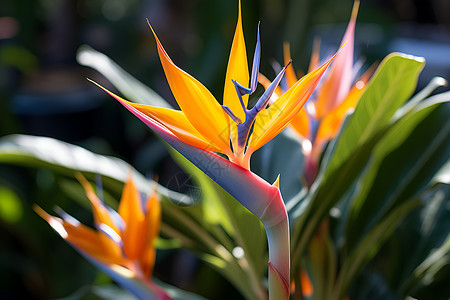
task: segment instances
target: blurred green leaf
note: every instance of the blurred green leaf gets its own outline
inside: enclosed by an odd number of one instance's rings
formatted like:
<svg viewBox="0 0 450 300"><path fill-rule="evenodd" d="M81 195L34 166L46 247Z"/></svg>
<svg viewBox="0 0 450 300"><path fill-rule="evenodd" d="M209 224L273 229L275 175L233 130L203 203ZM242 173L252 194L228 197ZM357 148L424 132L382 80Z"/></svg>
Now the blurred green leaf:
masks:
<svg viewBox="0 0 450 300"><path fill-rule="evenodd" d="M21 200L17 194L10 188L4 185L0 185L0 219L10 223L16 223L22 218L23 214L23 209L22 205Z"/></svg>
<svg viewBox="0 0 450 300"><path fill-rule="evenodd" d="M349 297L353 300L365 300L369 299L374 300L395 300L406 299L404 298L398 298L389 288L385 280L384 276L375 270L369 269L363 271L361 275L354 281L349 293Z"/></svg>
<svg viewBox="0 0 450 300"><path fill-rule="evenodd" d="M79 48L77 55L77 61L82 65L90 67L98 71L104 76L129 100L138 103L167 108L171 108L171 105L164 99L151 89L133 77L119 66L106 55L86 45L84 45Z"/></svg>
<svg viewBox="0 0 450 300"><path fill-rule="evenodd" d="M3 45L0 49L0 65L7 65L12 66L18 69L24 73L28 73L37 67L38 63L38 59L33 53L26 49L22 47L14 45Z"/></svg>
<svg viewBox="0 0 450 300"><path fill-rule="evenodd" d="M205 174L175 150L171 149L170 152L175 161L185 170L189 177L200 189L200 196L201 198L199 203L203 208L201 217L206 223L222 225L229 235L234 235L234 229L230 222L226 211L217 190L217 185Z"/></svg>
<svg viewBox="0 0 450 300"><path fill-rule="evenodd" d="M444 295L450 293L450 287L445 283L450 273L450 185L437 185L423 196L423 205L407 216L392 237L386 247L385 254L383 259L386 263L382 270L385 273L391 287L401 298L410 295L422 299L443 299Z"/></svg>
<svg viewBox="0 0 450 300"><path fill-rule="evenodd" d="M381 140L374 149L373 154L358 184L358 192L351 204L351 212L347 223L346 248L353 249L358 241L366 235L368 230L376 224L390 211L398 205L424 190L434 176L449 159L450 147L450 122L448 118L450 111L450 103L437 103L431 102L431 104L425 103L417 108L414 112L407 115L396 123L393 127Z"/></svg>
<svg viewBox="0 0 450 300"><path fill-rule="evenodd" d="M93 299L102 299L107 300L111 299L124 300L134 300L137 298L126 290L112 284L106 284L100 285L85 286L79 289L71 295L61 298L55 300L64 300ZM204 300L205 298L199 295L192 293L179 289L174 286L164 283L158 280L155 280L154 283L166 291L173 300Z"/></svg>
<svg viewBox="0 0 450 300"><path fill-rule="evenodd" d="M335 297L342 296L353 278L367 261L373 258L385 240L389 238L396 226L414 205L411 199L424 192L435 175L441 170L441 166L447 162L450 149L450 124L448 117L450 106L448 102L438 102L430 99L415 108L398 121L376 146L370 161L358 184L358 192L350 207L350 216L347 221L347 233L345 237L345 243L342 269L339 276L340 280Z"/></svg>
<svg viewBox="0 0 450 300"><path fill-rule="evenodd" d="M411 297L417 299L442 300L446 299L450 292L450 288L447 283L450 272L450 230L450 213L449 206L450 185L437 185L424 193L420 196L422 204L406 216L382 250L378 251L376 259L353 281L349 296L353 299L369 299L407 299Z"/></svg>
<svg viewBox="0 0 450 300"><path fill-rule="evenodd" d="M80 288L72 294L62 298L58 298L54 300L69 300L90 299L99 299L97 300L106 299L113 299L134 300L137 298L129 292L115 285L110 284L106 285L100 285L84 286Z"/></svg>
<svg viewBox="0 0 450 300"><path fill-rule="evenodd" d="M155 284L159 286L165 290L173 300L206 300L205 298L199 295L183 290L180 289L176 287L160 281L158 280L153 280Z"/></svg>
<svg viewBox="0 0 450 300"><path fill-rule="evenodd" d="M395 112L395 117L398 118L408 112L421 102L423 100L431 95L438 87L442 87L447 85L447 81L444 78L440 77L435 77L427 84L428 85L415 95L402 107Z"/></svg>
<svg viewBox="0 0 450 300"><path fill-rule="evenodd" d="M22 135L11 135L0 138L0 163L16 164L33 167L41 167L50 169L69 176L73 176L75 172L80 172L89 178L93 179L96 174L102 175L104 187L111 191L116 195L121 195L122 185L131 173L136 185L140 191L150 195L154 187L162 195L174 201L187 204L191 203L190 199L185 195L170 190L145 177L124 161L117 158L100 155L78 146L63 142L52 138Z"/></svg>
<svg viewBox="0 0 450 300"><path fill-rule="evenodd" d="M438 248L432 249L429 256L415 269L413 275L415 280L412 282L414 285L411 292L413 296L416 296L421 299L443 300L447 299L450 291L447 280L448 280L450 272L450 235L447 235L445 242Z"/></svg>
<svg viewBox="0 0 450 300"><path fill-rule="evenodd" d="M343 261L334 290L333 299L341 299L346 293L351 283L356 277L362 266L368 262L377 252L384 242L392 233L401 221L409 212L420 204L420 199L416 198L405 202L399 205L376 224L362 239L355 247L351 249Z"/></svg>

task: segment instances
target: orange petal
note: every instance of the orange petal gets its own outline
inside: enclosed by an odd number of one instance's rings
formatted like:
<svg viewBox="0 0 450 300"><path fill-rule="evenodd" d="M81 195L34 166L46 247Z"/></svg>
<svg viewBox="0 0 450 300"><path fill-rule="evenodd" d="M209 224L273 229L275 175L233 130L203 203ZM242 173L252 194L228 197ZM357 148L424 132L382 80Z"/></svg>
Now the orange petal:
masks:
<svg viewBox="0 0 450 300"><path fill-rule="evenodd" d="M309 130L309 118L308 113L307 113L305 108L302 108L297 115L293 117L290 123L290 124L295 131L302 136L306 138L311 139Z"/></svg>
<svg viewBox="0 0 450 300"><path fill-rule="evenodd" d="M316 143L323 143L335 137L338 133L344 120L347 115L357 104L360 98L363 91L365 85L362 81L358 81L356 85L352 89L348 95L345 99L340 105L330 112L324 117L320 123L317 133L316 138Z"/></svg>
<svg viewBox="0 0 450 300"><path fill-rule="evenodd" d="M100 234L94 230L80 223L73 224L56 217L54 217L46 213L43 209L34 204L33 208L43 219L47 221L52 228L63 238L76 248L81 250L95 259L107 263L121 263L122 261L121 255L116 255L121 252L117 245L113 246L117 249L112 250L105 247L104 243L102 242Z"/></svg>
<svg viewBox="0 0 450 300"><path fill-rule="evenodd" d="M356 19L359 6L359 1L355 1L352 13L352 16L341 43L341 52L331 67L321 87L317 96L317 104L316 106L317 118L323 118L326 114L332 110L344 100L351 88L353 80L353 63L354 41L354 35Z"/></svg>
<svg viewBox="0 0 450 300"><path fill-rule="evenodd" d="M135 104L127 101L129 104L153 119L157 121L168 129L182 141L188 144L199 148L216 152L221 152L221 149L217 148L214 144L209 143L197 130L189 121L183 112L181 111L166 108L147 106L149 105Z"/></svg>
<svg viewBox="0 0 450 300"><path fill-rule="evenodd" d="M248 150L251 153L259 148L270 140L285 128L293 118L298 113L312 93L317 85L321 77L336 55L319 68L301 78L297 83L281 96L268 108L260 112L256 118Z"/></svg>
<svg viewBox="0 0 450 300"><path fill-rule="evenodd" d="M95 193L87 180L80 174L76 174L77 179L79 180L85 190L87 196L91 203L92 209L93 211L94 221L98 227L106 225L105 229L106 228L110 228L114 234L120 237L121 233L119 229L114 220L110 214L108 210L103 204L103 202L99 199ZM120 257L122 252L122 251L116 242L112 240L110 236L103 232L99 233L99 239L106 249L105 252L114 257Z"/></svg>
<svg viewBox="0 0 450 300"><path fill-rule="evenodd" d="M154 244L157 237L159 233L161 218L161 208L159 200L156 193L152 194L147 201L146 210L145 220L144 225L146 229L145 240L145 248L140 259L141 266L147 276L151 276L155 261L155 253Z"/></svg>
<svg viewBox="0 0 450 300"><path fill-rule="evenodd" d="M310 62L308 72L312 72L315 68L316 69L319 64L320 60L320 45L321 41L320 37L316 37L313 42L313 47Z"/></svg>
<svg viewBox="0 0 450 300"><path fill-rule="evenodd" d="M223 105L227 106L240 120L245 120L245 114L241 105L236 91L235 86L232 82L233 79L243 86L247 86L249 82L249 76L247 56L242 26L241 8L241 4L239 0L239 6L238 19L236 27L228 63L224 88ZM242 100L247 107L248 99L248 95L242 96Z"/></svg>
<svg viewBox="0 0 450 300"><path fill-rule="evenodd" d="M309 277L306 271L305 270L301 270L300 275L300 279L302 290L303 295L308 297L312 295L313 293L313 287Z"/></svg>
<svg viewBox="0 0 450 300"><path fill-rule="evenodd" d="M87 196L91 203L93 211L94 220L97 225L104 224L111 228L120 236L120 231L117 226L106 207L104 206L102 201L96 195L86 178L79 173L75 176L80 182L85 190Z"/></svg>
<svg viewBox="0 0 450 300"><path fill-rule="evenodd" d="M298 80L294 70L293 65L292 63L288 64L291 60L290 49L290 44L286 41L283 45L283 49L284 65L288 65L285 72L287 83L288 88L292 87Z"/></svg>
<svg viewBox="0 0 450 300"><path fill-rule="evenodd" d="M189 121L197 130L200 134L217 148L225 152L229 149L229 140L230 135L229 128L229 117L207 88L190 75L179 68L173 63L165 51L152 28L151 28L157 43L159 56L168 82L172 92L181 109Z"/></svg>
<svg viewBox="0 0 450 300"><path fill-rule="evenodd" d="M120 102L129 105L143 113L153 121L157 121L159 124L167 129L182 141L188 144L199 148L216 152L221 152L221 150L210 143L194 128L182 111L165 108L151 106L142 104L138 104L130 102L113 93L96 82L89 80L105 91Z"/></svg>
<svg viewBox="0 0 450 300"><path fill-rule="evenodd" d="M130 176L125 184L119 206L119 213L124 221L124 227L122 233L123 249L126 256L131 260L139 259L138 258L144 250L144 241L142 236L145 231L144 216L142 204L137 190Z"/></svg>

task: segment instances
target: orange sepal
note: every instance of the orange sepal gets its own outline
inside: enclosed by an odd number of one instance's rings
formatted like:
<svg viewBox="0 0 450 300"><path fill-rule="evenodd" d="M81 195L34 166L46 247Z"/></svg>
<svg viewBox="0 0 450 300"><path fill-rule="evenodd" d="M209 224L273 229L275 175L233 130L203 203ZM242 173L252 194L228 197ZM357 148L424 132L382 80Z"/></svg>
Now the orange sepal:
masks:
<svg viewBox="0 0 450 300"><path fill-rule="evenodd" d="M124 222L124 227L122 232L123 250L126 255L131 261L139 258L144 250L145 245L144 240L142 237L145 231L144 222L145 218L141 201L139 194L130 176L125 184L119 206L119 213Z"/></svg>
<svg viewBox="0 0 450 300"><path fill-rule="evenodd" d="M310 133L309 116L305 108L303 107L296 116L293 117L290 123L290 124L295 131L300 135L306 138L310 139Z"/></svg>
<svg viewBox="0 0 450 300"><path fill-rule="evenodd" d="M286 79L288 88L292 87L298 80L293 67L292 63L289 64L290 60L291 62L290 46L288 42L283 43L283 49L284 65L288 65L285 72Z"/></svg>
<svg viewBox="0 0 450 300"><path fill-rule="evenodd" d="M144 271L147 276L151 276L155 261L155 256L156 252L154 246L155 241L157 238L160 229L161 217L161 206L156 192L149 197L147 201L145 219L143 225L146 230L142 239L145 240L144 250L140 258L140 262Z"/></svg>
<svg viewBox="0 0 450 300"><path fill-rule="evenodd" d="M153 29L149 24L155 38L160 59L162 65L171 90L178 104L186 117L192 125L205 139L223 152L221 153L226 153L229 149L230 134L229 123L229 117L207 88L193 77L175 65L167 54Z"/></svg>
<svg viewBox="0 0 450 300"><path fill-rule="evenodd" d="M64 239L72 245L95 259L107 264L118 263L125 263L121 255L116 255L118 251L107 251L104 244L101 240L101 234L94 230L80 223L70 223L60 218L52 216L45 212L41 207L34 205L33 210L40 216Z"/></svg>

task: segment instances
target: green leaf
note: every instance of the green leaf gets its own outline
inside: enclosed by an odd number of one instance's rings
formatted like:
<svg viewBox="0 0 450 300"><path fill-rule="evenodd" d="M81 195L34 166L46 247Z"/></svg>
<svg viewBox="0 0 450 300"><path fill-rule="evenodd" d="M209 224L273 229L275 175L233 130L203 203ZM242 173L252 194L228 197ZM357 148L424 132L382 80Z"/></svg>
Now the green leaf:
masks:
<svg viewBox="0 0 450 300"><path fill-rule="evenodd" d="M70 295L66 296L66 297L54 299L57 300L72 300L87 299L93 296L95 297L94 299L109 299L116 300L114 299L133 300L137 298L128 291L117 286L112 284L105 285L87 285L80 288Z"/></svg>
<svg viewBox="0 0 450 300"><path fill-rule="evenodd" d="M366 269L368 270L363 270L361 275L353 282L349 294L350 299L355 300L365 300L369 299L374 300L392 300L409 299L407 298L400 298L395 295L390 289L386 282L386 278L381 274L375 270L371 269Z"/></svg>
<svg viewBox="0 0 450 300"><path fill-rule="evenodd" d="M387 56L382 62L368 84L367 88L362 95L356 108L347 125L343 130L338 140L334 154L326 171L324 176L327 177L335 170L339 168L343 161L352 155L356 148L360 146L367 141L381 128L389 124L391 118L399 108L403 105L413 92L416 86L418 77L424 65L424 59L403 54L394 53Z"/></svg>
<svg viewBox="0 0 450 300"><path fill-rule="evenodd" d="M409 212L420 204L420 199L416 198L405 202L398 206L381 220L368 232L357 246L354 247L349 254L343 261L341 268L339 272L332 299L341 299L346 293L351 283L355 278L361 269L369 260L375 256L379 249L385 241L392 233L401 221Z"/></svg>
<svg viewBox="0 0 450 300"><path fill-rule="evenodd" d="M116 300L134 300L137 298L126 290L112 284L105 284L103 285L88 285L84 286L76 291L72 294L66 297L55 299L58 300L70 300L87 299L95 295L96 299L103 299L107 300L111 299ZM166 291L173 300L205 300L205 298L199 295L189 292L180 289L166 283L164 283L158 280L154 280L153 284L154 283Z"/></svg>
<svg viewBox="0 0 450 300"><path fill-rule="evenodd" d="M201 198L200 203L203 209L203 217L206 223L214 224L218 224L224 227L228 234L233 235L234 233L234 229L230 222L230 221L217 191L217 185L205 174L189 161L176 151L172 149L170 152L175 161L183 168L194 182L199 188L201 193Z"/></svg>
<svg viewBox="0 0 450 300"><path fill-rule="evenodd" d="M437 172L432 180L432 184L439 184L441 183L449 185L450 183L450 160L442 166L438 172Z"/></svg>
<svg viewBox="0 0 450 300"><path fill-rule="evenodd" d="M90 67L98 71L104 76L129 100L138 103L167 108L172 108L170 104L164 99L151 89L136 79L124 70L108 57L104 54L95 50L87 45L84 45L79 48L77 55L77 61L82 65Z"/></svg>
<svg viewBox="0 0 450 300"><path fill-rule="evenodd" d="M350 289L350 298L355 299L367 299L370 294L370 299L389 299L386 292L397 296L393 299L405 299L411 296L416 299L446 299L450 291L447 281L450 275L450 233L450 212L447 208L449 204L450 186L446 185L437 185L424 192L420 197L422 204L406 216L382 249L381 254L372 261L368 267L364 268L356 280L352 280L352 285Z"/></svg>
<svg viewBox="0 0 450 300"><path fill-rule="evenodd" d="M345 293L348 286L366 262L373 258L385 240L389 238L395 228L415 205L416 199L420 200L435 176L441 169L442 164L448 161L448 154L450 150L450 123L448 119L450 104L445 102L437 102L430 98L399 120L375 147L370 161L357 186L359 192L351 204L351 212L347 224L347 233L344 248L343 263L334 297L340 297Z"/></svg>
<svg viewBox="0 0 450 300"><path fill-rule="evenodd" d="M302 254L311 237L323 219L328 214L330 209L334 206L349 189L366 164L372 149L391 127L392 123L391 119L397 110L405 102L415 89L418 76L424 64L423 59L401 54L391 54L384 59L365 90L354 112L347 120L338 137L330 157L329 163L324 166L317 180L319 184L312 189L304 202L306 207L296 221L293 227L292 240L292 249L293 271L296 272Z"/></svg>
<svg viewBox="0 0 450 300"><path fill-rule="evenodd" d="M172 285L170 285L164 282L162 282L156 279L151 280L157 285L165 290L168 294L173 300L206 300L205 298L201 296L188 291L182 290Z"/></svg>
<svg viewBox="0 0 450 300"><path fill-rule="evenodd" d="M405 219L390 239L385 248L383 259L385 267L382 269L392 289L403 298L409 295L422 299L419 295L427 295L427 299L443 299L442 296L450 293L450 289L444 278L450 277L450 212L448 208L450 204L450 185L435 185L424 193L422 206L416 209L410 214ZM446 293L441 292L446 289Z"/></svg>
<svg viewBox="0 0 450 300"><path fill-rule="evenodd" d="M0 138L0 163L16 164L25 166L46 168L69 176L73 176L75 172L80 172L89 178L93 179L97 173L102 176L104 187L113 192L117 195L121 195L122 183L125 182L131 173L138 189L142 192L150 194L155 187L159 194L179 203L184 203L188 204L193 201L185 195L169 190L155 182L146 178L126 162L117 158L96 154L84 148L51 138L16 134L7 136Z"/></svg>
<svg viewBox="0 0 450 300"><path fill-rule="evenodd" d="M16 223L20 221L23 216L23 209L22 202L20 198L13 189L5 185L0 185L0 220L5 221L11 223Z"/></svg>
<svg viewBox="0 0 450 300"><path fill-rule="evenodd" d="M440 77L435 77L427 84L428 85L424 88L413 97L402 107L396 112L395 117L398 118L408 112L421 102L423 100L431 95L438 87L442 87L447 85L447 81L444 78Z"/></svg>
<svg viewBox="0 0 450 300"><path fill-rule="evenodd" d="M450 266L450 234L448 234L443 244L438 248L433 249L430 254L414 271L415 282L411 294L423 299L433 293L432 299L447 299L450 290L447 281L450 274L449 270Z"/></svg>
<svg viewBox="0 0 450 300"><path fill-rule="evenodd" d="M431 105L427 102L420 106L413 112L400 119L393 127L381 140L375 148L368 165L358 184L358 193L352 203L350 216L347 222L347 237L346 247L351 250L360 239L364 237L369 229L398 205L426 189L435 175L441 170L441 166L448 162L450 150L450 122L448 118L450 107L450 103L435 103L431 100Z"/></svg>

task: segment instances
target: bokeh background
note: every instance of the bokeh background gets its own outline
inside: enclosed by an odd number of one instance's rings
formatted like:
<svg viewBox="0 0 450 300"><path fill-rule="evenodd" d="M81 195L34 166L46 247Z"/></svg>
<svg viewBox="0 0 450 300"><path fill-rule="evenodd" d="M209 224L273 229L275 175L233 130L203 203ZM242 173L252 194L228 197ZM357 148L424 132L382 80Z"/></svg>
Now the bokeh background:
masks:
<svg viewBox="0 0 450 300"><path fill-rule="evenodd" d="M106 54L131 74L174 103L158 59L154 40L145 18L150 21L173 61L207 86L216 98L221 99L226 66L237 17L237 1L220 0L0 0L0 136L17 133L52 137L84 147L94 152L122 158L150 177L157 175L161 183L170 186L170 179L181 171L168 155L164 145L141 123L85 79L91 78L109 88L114 89L102 76L91 69L79 65L75 57L80 46L87 45ZM73 296L75 300L80 287L110 281L105 275L98 272L57 236L30 208L34 202L50 211L57 204L87 223L91 214L78 203L62 177L46 169L23 167L0 163L0 299L46 299ZM427 65L420 78L419 89L434 76L450 77L450 0L362 0L356 28L356 57L363 58L366 65L379 61L389 52L398 51L426 57ZM254 49L257 25L260 20L262 49L261 72L273 77L272 61L282 61L282 43L289 40L295 69L307 69L314 37L320 36L322 40L321 52L323 56L337 49L350 16L353 2L349 0L242 0L243 26L250 58ZM229 284L207 266L202 265L187 252L175 253L161 251L158 255L155 276L186 289L198 291L210 299L234 299L237 294ZM96 299L91 295L84 298Z"/></svg>

